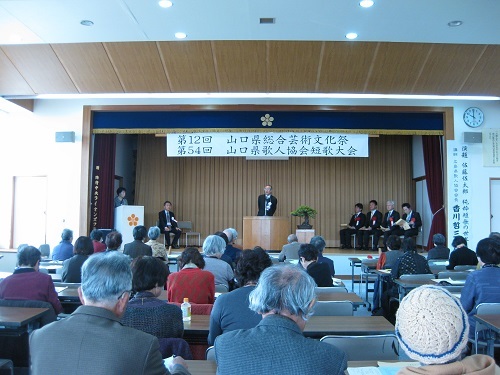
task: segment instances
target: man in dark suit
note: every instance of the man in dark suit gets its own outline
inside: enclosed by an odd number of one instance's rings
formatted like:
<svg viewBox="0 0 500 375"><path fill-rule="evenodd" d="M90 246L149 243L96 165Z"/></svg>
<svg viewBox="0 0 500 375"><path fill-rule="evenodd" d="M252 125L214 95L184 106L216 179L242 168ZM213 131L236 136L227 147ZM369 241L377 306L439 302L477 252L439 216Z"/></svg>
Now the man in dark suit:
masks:
<svg viewBox="0 0 500 375"><path fill-rule="evenodd" d="M276 210L277 206L277 198L272 195L272 185L266 185L264 189L264 193L258 197L258 212L257 216L273 216Z"/></svg>
<svg viewBox="0 0 500 375"><path fill-rule="evenodd" d="M370 212L368 215L366 222L365 227L361 228L359 233L363 233L363 239L361 247L357 248L361 250L369 249L368 244L369 239L370 235L373 235L372 250L377 251L379 239L382 233L379 229L382 222L382 214L377 208L379 203L375 200L371 200L369 204Z"/></svg>
<svg viewBox="0 0 500 375"><path fill-rule="evenodd" d="M133 260L134 259L140 256L152 256L152 248L144 243L147 235L147 231L145 226L140 225L133 228L133 235L134 241L130 243L124 245L124 249L123 253L130 256Z"/></svg>
<svg viewBox="0 0 500 375"><path fill-rule="evenodd" d="M303 333L308 317L312 314L315 298L316 282L306 273L296 266L285 265L277 267L269 267L262 272L257 286L249 295L250 309L263 316L261 322L254 328L231 331L217 337L214 345L217 364L217 373L223 375L244 373L249 374L344 374L347 366L347 356L343 351L331 345L304 337Z"/></svg>
<svg viewBox="0 0 500 375"><path fill-rule="evenodd" d="M415 211L412 211L410 203L403 203L402 208L404 212L402 219L407 222L410 228L408 230L404 230L404 238L418 236L418 233L422 224L421 217L419 213Z"/></svg>
<svg viewBox="0 0 500 375"><path fill-rule="evenodd" d="M385 249L386 247L386 243L389 236L394 235L401 236L404 232L402 228L395 223L401 218L399 212L394 210L395 202L389 199L386 204L387 211L384 215L381 225L381 229L383 232L384 237L383 242Z"/></svg>
<svg viewBox="0 0 500 375"><path fill-rule="evenodd" d="M159 222L158 226L161 232L161 233L165 235L165 242L167 247L171 246L175 249L179 248L178 242L181 235L181 229L177 227L177 222L175 219L175 214L171 210L173 204L169 201L164 201L164 210L159 212ZM170 234L174 234L174 238L171 243Z"/></svg>
<svg viewBox="0 0 500 375"><path fill-rule="evenodd" d="M361 246L362 242L362 235L363 233L358 230L365 226L366 216L362 213L363 207L363 203L356 203L355 208L355 214L351 218L347 227L341 230L340 231L340 237L341 249L352 249L351 242L351 235L355 234L359 245L357 246Z"/></svg>
<svg viewBox="0 0 500 375"><path fill-rule="evenodd" d="M158 339L150 334L122 325L119 320L125 311L129 299L132 286L132 276L129 257L114 251L92 255L82 266L82 283L78 290L82 305L69 317L34 331L30 336L31 374L116 374L168 374L160 353ZM189 374L181 356L172 359L171 370L173 374ZM46 349L56 342L65 351L63 356L60 351Z"/></svg>

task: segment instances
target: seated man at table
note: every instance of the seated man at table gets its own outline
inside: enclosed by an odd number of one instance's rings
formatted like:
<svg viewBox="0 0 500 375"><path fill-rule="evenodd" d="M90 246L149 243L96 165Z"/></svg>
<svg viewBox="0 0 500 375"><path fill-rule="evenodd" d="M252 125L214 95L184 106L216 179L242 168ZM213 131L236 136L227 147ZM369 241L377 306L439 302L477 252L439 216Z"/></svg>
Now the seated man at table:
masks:
<svg viewBox="0 0 500 375"><path fill-rule="evenodd" d="M435 247L430 250L427 255L427 260L448 260L450 252L450 249L446 245L446 240L444 235L439 233L433 234L433 243Z"/></svg>
<svg viewBox="0 0 500 375"><path fill-rule="evenodd" d="M152 248L144 243L147 236L147 232L146 227L142 225L139 225L134 227L133 231L133 235L134 241L130 243L125 244L123 253L129 256L134 259L140 256L152 256Z"/></svg>
<svg viewBox="0 0 500 375"><path fill-rule="evenodd" d="M286 244L282 247L282 251L279 253L278 260L281 262L285 261L283 260L299 259L298 255L298 251L300 247L300 243L298 241L296 234L290 234L287 238L287 244Z"/></svg>
<svg viewBox="0 0 500 375"><path fill-rule="evenodd" d="M62 261L71 258L73 255L73 251L74 249L72 244L73 236L73 231L69 229L64 229L61 235L61 239L62 239L60 243L54 247L52 254L52 260L57 260Z"/></svg>
<svg viewBox="0 0 500 375"><path fill-rule="evenodd" d="M94 374L168 374L160 353L158 339L150 334L122 325L119 320L125 311L132 287L132 273L130 267L130 258L117 252L109 252L92 255L82 266L82 283L78 291L82 305L70 317L53 323L33 332L30 337L31 375L52 373L69 374L83 373ZM190 374L186 369L185 362L180 356L172 360L172 370L174 374ZM63 353L57 350L46 350L55 344L64 349Z"/></svg>
<svg viewBox="0 0 500 375"><path fill-rule="evenodd" d="M301 244L298 254L300 264L314 280L318 287L328 287L333 286L333 282L330 273L328 265L325 263L318 263L318 251L313 245L309 244Z"/></svg>
<svg viewBox="0 0 500 375"><path fill-rule="evenodd" d="M262 315L262 320L255 328L228 332L218 337L215 341L215 352L219 375L244 373L249 374L343 374L347 366L347 358L344 352L331 345L304 337L302 332L313 309L316 283L308 274L298 267L289 265L270 267L264 270L259 279L258 285L249 295L250 309Z"/></svg>
<svg viewBox="0 0 500 375"><path fill-rule="evenodd" d="M333 260L327 257L323 256L323 252L325 247L326 247L326 243L323 237L318 235L311 238L310 243L312 245L317 249L318 253L318 258L317 262L320 263L324 263L328 265L330 272L331 277L335 277L335 269Z"/></svg>
<svg viewBox="0 0 500 375"><path fill-rule="evenodd" d="M36 248L32 246L26 246L19 251L17 256L19 267L15 270L13 274L7 277L0 282L0 299L13 300L32 300L49 302L53 307L56 314L62 313L63 309L58 297L51 277L47 274L39 272L39 265L41 257L41 252Z"/></svg>

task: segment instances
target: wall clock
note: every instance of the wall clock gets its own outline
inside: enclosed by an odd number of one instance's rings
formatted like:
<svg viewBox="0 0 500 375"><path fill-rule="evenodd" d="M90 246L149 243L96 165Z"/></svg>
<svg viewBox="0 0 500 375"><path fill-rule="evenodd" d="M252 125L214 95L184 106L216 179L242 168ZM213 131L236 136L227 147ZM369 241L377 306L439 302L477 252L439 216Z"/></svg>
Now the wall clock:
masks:
<svg viewBox="0 0 500 375"><path fill-rule="evenodd" d="M482 110L476 107L471 107L467 109L466 109L463 116L463 119L466 125L470 127L475 128L479 127L483 123L484 119L484 115Z"/></svg>

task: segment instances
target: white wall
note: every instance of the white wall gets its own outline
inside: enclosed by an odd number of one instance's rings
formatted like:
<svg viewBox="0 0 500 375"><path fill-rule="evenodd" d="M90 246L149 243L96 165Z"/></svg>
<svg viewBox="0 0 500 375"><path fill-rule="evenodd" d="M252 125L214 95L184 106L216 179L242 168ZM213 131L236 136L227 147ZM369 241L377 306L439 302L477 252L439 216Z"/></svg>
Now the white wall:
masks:
<svg viewBox="0 0 500 375"><path fill-rule="evenodd" d="M12 206L12 176L47 175L49 181L47 242L53 246L58 243L62 229L66 227L77 230L79 226L79 202L81 155L82 109L83 105L108 105L121 104L125 105L164 104L243 104L276 105L283 104L298 105L344 105L427 106L455 107L455 138L462 139L464 131L473 131L465 126L462 119L463 111L470 106L479 106L485 112L485 124L481 127L496 128L500 127L500 102L478 102L434 100L372 100L364 99L352 100L310 99L306 100L292 99L275 99L231 100L227 99L209 100L203 99L187 100L154 99L134 100L130 99L94 100L36 100L34 113L26 116L17 114L0 115L0 129L2 133L0 140L0 157L2 161L0 175L0 217L4 218L0 231L0 248L8 248L11 230L10 221ZM470 156L472 164L473 196L471 220L475 223L470 245L474 249L477 241L489 234L489 177L500 177L500 168L482 168L482 144L470 146ZM55 143L55 131L76 131L76 143ZM417 159L414 171L414 176L423 175L419 169L422 162ZM27 223L27 231L32 223ZM75 237L81 234L75 233Z"/></svg>

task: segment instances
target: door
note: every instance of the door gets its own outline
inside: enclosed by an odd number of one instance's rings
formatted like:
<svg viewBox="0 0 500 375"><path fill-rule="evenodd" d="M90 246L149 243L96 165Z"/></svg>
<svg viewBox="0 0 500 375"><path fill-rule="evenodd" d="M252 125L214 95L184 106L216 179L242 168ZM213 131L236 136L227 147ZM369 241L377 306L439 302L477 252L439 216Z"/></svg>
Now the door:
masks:
<svg viewBox="0 0 500 375"><path fill-rule="evenodd" d="M500 178L491 178L490 181L490 232L500 232Z"/></svg>
<svg viewBox="0 0 500 375"><path fill-rule="evenodd" d="M19 244L28 244L38 248L40 244L46 243L46 219L47 197L47 176L16 176L14 179L14 196L13 219L13 248L17 248Z"/></svg>

